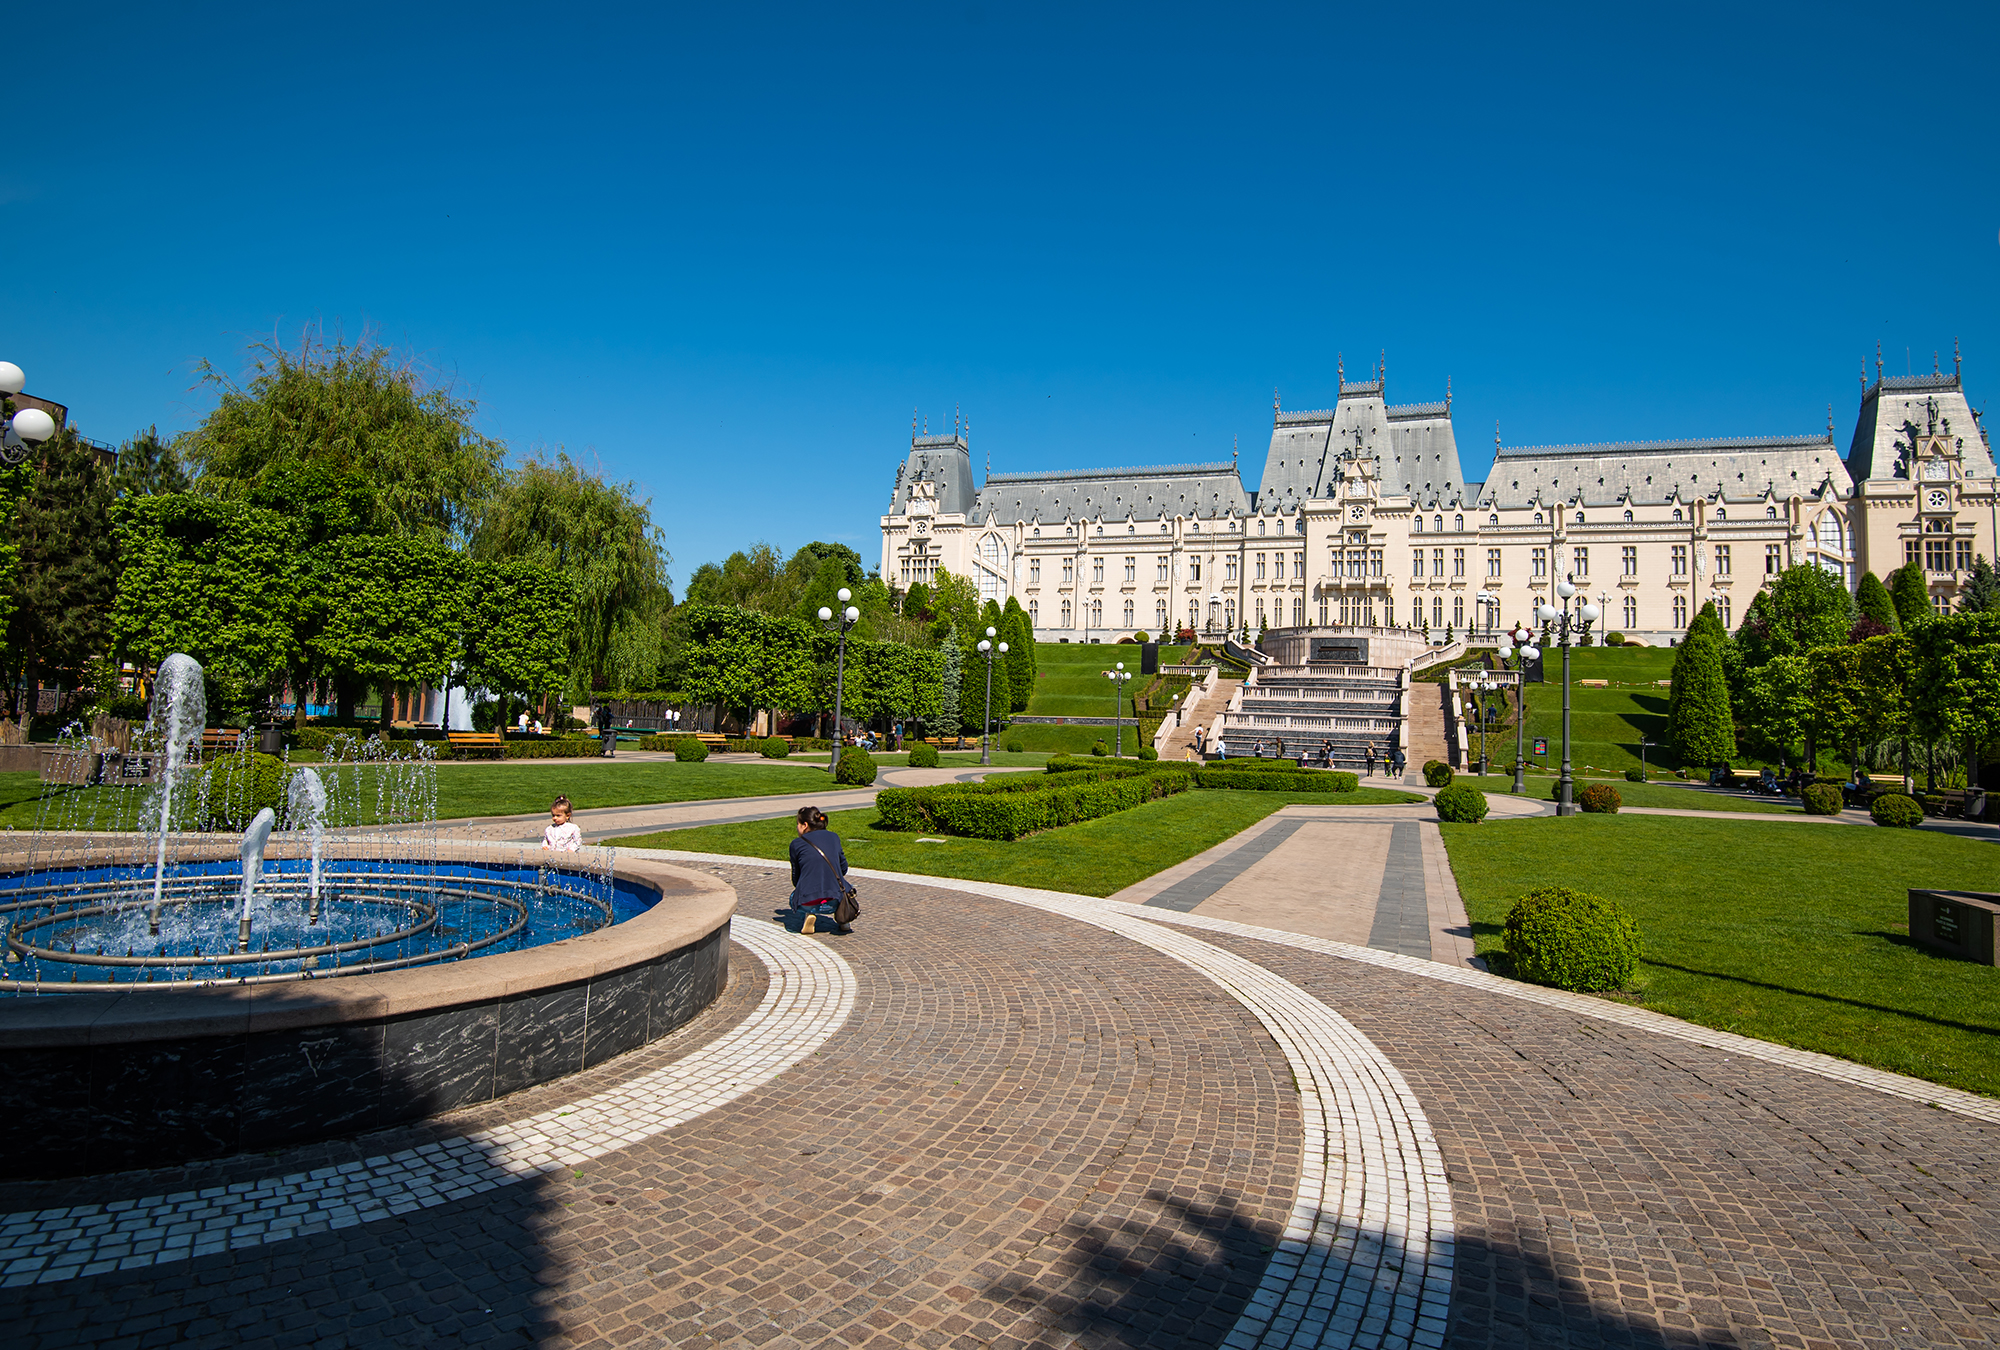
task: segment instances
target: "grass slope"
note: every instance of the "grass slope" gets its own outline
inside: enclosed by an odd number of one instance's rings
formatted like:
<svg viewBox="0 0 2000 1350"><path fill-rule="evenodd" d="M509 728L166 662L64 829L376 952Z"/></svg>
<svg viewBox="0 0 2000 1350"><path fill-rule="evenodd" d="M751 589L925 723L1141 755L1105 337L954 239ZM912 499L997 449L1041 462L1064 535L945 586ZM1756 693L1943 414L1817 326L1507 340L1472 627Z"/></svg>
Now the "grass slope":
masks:
<svg viewBox="0 0 2000 1350"><path fill-rule="evenodd" d="M1619 900L1637 916L1644 946L1636 994L1647 1007L1701 1024L1812 1050L1972 1091L2000 1096L2000 970L1932 954L1907 940L1907 886L1991 890L2000 869L2000 851L1988 842L1929 832L1664 817L1575 816L1441 827L1481 953L1499 951L1505 914L1519 896L1536 885L1559 883Z"/></svg>
<svg viewBox="0 0 2000 1350"><path fill-rule="evenodd" d="M1234 791L1190 791L1115 815L1008 842L924 836L879 828L874 808L833 813L829 826L841 836L852 865L891 871L989 881L1105 897L1220 843L1290 803L1371 804L1417 800L1409 794L1377 789L1361 789L1349 794L1295 794ZM620 846L694 851L784 860L795 832L792 820L781 819L685 829L610 840Z"/></svg>

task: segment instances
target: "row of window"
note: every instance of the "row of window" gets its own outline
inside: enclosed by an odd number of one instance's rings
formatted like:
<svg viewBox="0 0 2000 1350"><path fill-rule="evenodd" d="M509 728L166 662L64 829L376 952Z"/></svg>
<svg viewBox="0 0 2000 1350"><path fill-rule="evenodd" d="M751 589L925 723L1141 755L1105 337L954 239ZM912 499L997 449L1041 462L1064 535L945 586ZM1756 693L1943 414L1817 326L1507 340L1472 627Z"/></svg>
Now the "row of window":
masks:
<svg viewBox="0 0 2000 1350"><path fill-rule="evenodd" d="M1464 596L1451 597L1448 620L1445 596L1429 597L1427 617L1425 597L1411 597L1408 622L1412 625L1441 629L1448 624L1457 630L1466 626L1466 609ZM1685 594L1672 596L1672 627L1685 630L1690 620L1690 602ZM1622 598L1620 609L1624 628L1630 629L1639 627L1639 603L1636 596L1628 595ZM1343 598L1340 604L1341 623L1359 623L1363 620L1344 617L1364 609L1361 597L1355 597L1352 603ZM1731 626L1731 607L1727 594L1713 597L1719 618L1725 628ZM1329 622L1329 603L1323 598L1320 603L1320 623ZM1372 614L1372 600L1365 608Z"/></svg>
<svg viewBox="0 0 2000 1350"><path fill-rule="evenodd" d="M1452 548L1447 575L1446 549L1434 547L1427 552L1423 549L1412 550L1412 577L1418 579L1466 576L1466 548ZM1579 546L1570 548L1568 576L1584 579L1590 575L1590 548ZM1539 580L1550 576L1551 551L1546 547L1535 547L1530 550L1531 576ZM1689 574L1690 545L1671 545L1671 575L1682 578ZM1714 573L1717 577L1732 575L1732 545L1713 545ZM1638 546L1620 546L1620 575L1627 577L1639 576ZM1783 570L1782 545L1766 545L1765 573L1773 576ZM1503 549L1493 548L1486 551L1486 578L1501 579ZM1333 576L1341 575L1340 553L1333 554ZM1969 542L1962 544L1962 550L1970 548Z"/></svg>
<svg viewBox="0 0 2000 1350"><path fill-rule="evenodd" d="M1966 538L1953 538L1932 530L1920 539L1905 539L1905 564L1921 564L1925 571L1940 572L1971 569L1973 561L1973 540ZM1926 522L1928 526L1942 522Z"/></svg>

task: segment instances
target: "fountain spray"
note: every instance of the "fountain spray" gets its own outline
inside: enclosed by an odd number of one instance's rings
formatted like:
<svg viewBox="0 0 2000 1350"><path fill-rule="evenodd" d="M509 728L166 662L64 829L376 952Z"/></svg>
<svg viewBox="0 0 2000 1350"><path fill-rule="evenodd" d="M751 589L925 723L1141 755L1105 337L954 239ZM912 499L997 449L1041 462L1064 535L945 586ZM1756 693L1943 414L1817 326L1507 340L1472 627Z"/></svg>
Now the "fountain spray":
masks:
<svg viewBox="0 0 2000 1350"><path fill-rule="evenodd" d="M163 659L155 678L148 730L165 735L165 764L160 787L159 836L149 920L149 934L159 934L167 847L171 833L174 796L189 745L199 742L205 723L205 697L202 666L185 653L174 653Z"/></svg>
<svg viewBox="0 0 2000 1350"><path fill-rule="evenodd" d="M294 773L287 787L288 825L294 831L304 830L309 834L311 854L307 925L318 924L320 908L324 822L327 800L326 788L318 772L311 767L303 767Z"/></svg>
<svg viewBox="0 0 2000 1350"><path fill-rule="evenodd" d="M250 942L252 896L262 870L264 852L275 822L275 815L271 808L265 807L258 812L244 833L240 848L242 871L242 892L239 922L238 951L247 951Z"/></svg>

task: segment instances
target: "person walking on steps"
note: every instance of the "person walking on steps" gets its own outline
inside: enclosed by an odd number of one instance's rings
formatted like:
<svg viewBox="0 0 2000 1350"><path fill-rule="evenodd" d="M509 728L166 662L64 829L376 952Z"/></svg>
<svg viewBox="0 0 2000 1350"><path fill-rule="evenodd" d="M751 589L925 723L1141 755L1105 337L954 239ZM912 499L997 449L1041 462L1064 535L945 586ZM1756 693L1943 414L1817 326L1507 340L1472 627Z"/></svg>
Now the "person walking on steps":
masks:
<svg viewBox="0 0 2000 1350"><path fill-rule="evenodd" d="M1376 754L1376 748L1372 741L1367 743L1365 755L1366 765L1366 776L1372 776L1375 770Z"/></svg>
<svg viewBox="0 0 2000 1350"><path fill-rule="evenodd" d="M1406 757L1402 749L1398 748L1391 754L1390 763L1395 778L1400 779L1404 776L1406 762Z"/></svg>
<svg viewBox="0 0 2000 1350"><path fill-rule="evenodd" d="M793 890L783 922L788 931L810 934L817 932L848 933L852 926L839 924L834 917L848 863L838 835L828 830L826 814L809 806L798 808L795 835L789 849Z"/></svg>

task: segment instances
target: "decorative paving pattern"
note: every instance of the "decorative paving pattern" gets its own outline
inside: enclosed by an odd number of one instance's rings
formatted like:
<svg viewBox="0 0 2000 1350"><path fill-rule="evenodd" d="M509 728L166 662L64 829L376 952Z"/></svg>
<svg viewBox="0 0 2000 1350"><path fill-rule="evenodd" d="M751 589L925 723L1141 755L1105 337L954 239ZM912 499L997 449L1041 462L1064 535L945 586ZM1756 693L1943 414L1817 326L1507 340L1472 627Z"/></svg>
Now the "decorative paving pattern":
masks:
<svg viewBox="0 0 2000 1350"><path fill-rule="evenodd" d="M348 1227L466 1198L536 1175L561 1171L671 1129L752 1092L819 1048L845 1023L854 1006L855 984L851 970L834 952L765 925L737 920L730 936L760 958L772 974L765 998L747 1020L686 1058L610 1090L497 1127L365 1160L200 1190L0 1216L0 1287L52 1282L245 1248Z"/></svg>
<svg viewBox="0 0 2000 1350"><path fill-rule="evenodd" d="M1391 836L1368 947L1426 960L1433 956L1425 874L1422 859L1422 826L1416 821L1399 821L1390 827Z"/></svg>
<svg viewBox="0 0 2000 1350"><path fill-rule="evenodd" d="M1274 851L1300 829L1304 822L1296 820L1281 820L1272 824L1256 837L1200 871L1166 888L1146 901L1145 905L1183 912L1191 911L1235 880Z"/></svg>

